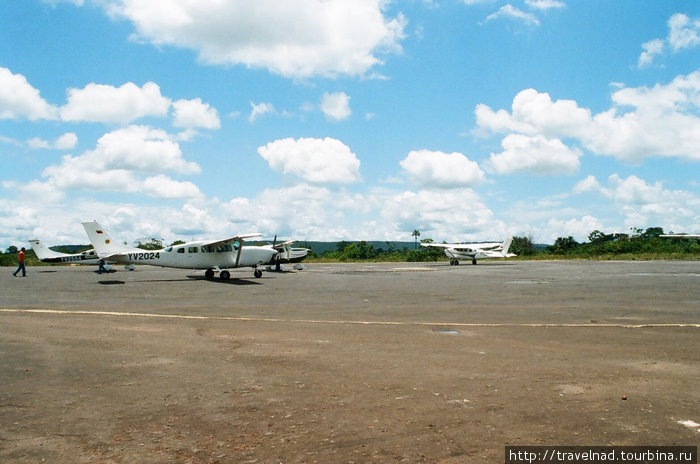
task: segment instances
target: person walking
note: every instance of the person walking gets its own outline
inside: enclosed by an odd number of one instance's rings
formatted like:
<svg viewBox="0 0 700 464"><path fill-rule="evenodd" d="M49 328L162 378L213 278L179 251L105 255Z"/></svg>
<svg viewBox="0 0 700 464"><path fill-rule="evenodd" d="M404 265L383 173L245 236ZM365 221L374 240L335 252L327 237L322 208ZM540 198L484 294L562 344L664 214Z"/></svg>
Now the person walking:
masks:
<svg viewBox="0 0 700 464"><path fill-rule="evenodd" d="M18 266L17 270L12 275L16 277L18 272L21 270L22 272L22 277L26 277L25 258L25 249L26 248L22 247L18 255Z"/></svg>

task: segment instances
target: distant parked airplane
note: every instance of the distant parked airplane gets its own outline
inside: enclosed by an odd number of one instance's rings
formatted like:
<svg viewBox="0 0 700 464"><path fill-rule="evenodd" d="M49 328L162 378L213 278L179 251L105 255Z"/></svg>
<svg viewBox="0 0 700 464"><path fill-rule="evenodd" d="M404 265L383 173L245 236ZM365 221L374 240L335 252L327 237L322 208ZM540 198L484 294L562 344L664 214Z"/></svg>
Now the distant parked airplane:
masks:
<svg viewBox="0 0 700 464"><path fill-rule="evenodd" d="M430 247L439 247L443 248L446 255L450 260L450 265L458 265L460 259L466 259L471 260L473 265L477 264L477 259L502 258L517 256L514 254L507 253L512 241L512 236L501 242L474 243L439 244L435 243L421 243L421 246Z"/></svg>
<svg viewBox="0 0 700 464"><path fill-rule="evenodd" d="M278 254L272 258L270 262L267 263L267 270L272 271L282 271L281 263L294 263L294 269L300 270L305 268L301 263L307 256L310 250L306 248L290 247L295 241L288 241L277 244L277 237L275 236L272 247L278 251Z"/></svg>
<svg viewBox="0 0 700 464"><path fill-rule="evenodd" d="M37 239L29 240L33 250L40 261L48 263L66 263L92 265L99 265L100 259L94 249L89 249L79 253L73 254L60 253L50 249ZM112 266L107 262L103 266L102 271L108 272L112 270ZM130 270L134 270L135 266L129 263L124 269Z"/></svg>
<svg viewBox="0 0 700 464"><path fill-rule="evenodd" d="M29 240L29 242L39 261L50 263L65 263L88 264L98 264L100 259L93 248L76 254L69 254L57 252L47 247L37 239Z"/></svg>

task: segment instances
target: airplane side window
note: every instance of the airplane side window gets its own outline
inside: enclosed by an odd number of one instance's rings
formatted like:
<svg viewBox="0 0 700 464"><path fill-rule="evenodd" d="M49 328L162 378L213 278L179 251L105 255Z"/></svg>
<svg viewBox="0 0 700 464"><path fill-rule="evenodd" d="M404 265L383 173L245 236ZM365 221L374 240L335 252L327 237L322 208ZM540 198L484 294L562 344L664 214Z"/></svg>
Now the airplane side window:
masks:
<svg viewBox="0 0 700 464"><path fill-rule="evenodd" d="M234 243L233 241L233 249L237 251L240 247L241 245L239 241L235 241Z"/></svg>
<svg viewBox="0 0 700 464"><path fill-rule="evenodd" d="M168 247L163 250L165 252L171 252L173 248L174 247Z"/></svg>
<svg viewBox="0 0 700 464"><path fill-rule="evenodd" d="M183 248L178 248L177 251L177 253L183 253L183 254L185 253L185 249Z"/></svg>
<svg viewBox="0 0 700 464"><path fill-rule="evenodd" d="M189 247L188 250L189 253L196 253L198 252L198 248L196 247Z"/></svg>

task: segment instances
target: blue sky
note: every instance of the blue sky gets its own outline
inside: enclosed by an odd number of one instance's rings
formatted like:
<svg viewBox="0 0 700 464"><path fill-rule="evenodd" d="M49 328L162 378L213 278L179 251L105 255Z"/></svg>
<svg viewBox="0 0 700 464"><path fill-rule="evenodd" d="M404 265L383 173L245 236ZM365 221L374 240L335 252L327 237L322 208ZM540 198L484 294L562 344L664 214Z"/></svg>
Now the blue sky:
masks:
<svg viewBox="0 0 700 464"><path fill-rule="evenodd" d="M493 240L509 235L530 235L535 242L551 243L561 235L584 241L590 231L627 232L633 227L661 226L667 231L698 233L700 225L700 1L451 0L315 0L196 2L181 0L30 0L3 3L0 13L0 249L37 237L48 244L86 243L80 221L97 219L117 237L126 241L155 237L167 242L256 232L301 240L410 240L413 229L437 241Z"/></svg>

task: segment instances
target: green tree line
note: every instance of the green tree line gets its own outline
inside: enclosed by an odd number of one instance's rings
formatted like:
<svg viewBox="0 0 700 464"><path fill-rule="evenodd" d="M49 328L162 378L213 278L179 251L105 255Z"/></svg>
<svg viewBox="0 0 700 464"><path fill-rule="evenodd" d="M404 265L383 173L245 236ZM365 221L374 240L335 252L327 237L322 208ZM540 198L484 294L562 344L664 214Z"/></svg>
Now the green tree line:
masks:
<svg viewBox="0 0 700 464"><path fill-rule="evenodd" d="M692 239L659 237L665 233L661 227L653 227L645 229L632 228L630 234L620 233L605 233L596 229L588 235L588 242L579 243L570 236L557 238L553 245L549 246L544 252L550 255L580 258L601 258L628 255L634 257L665 258L684 257L696 259L700 257L700 240Z"/></svg>
<svg viewBox="0 0 700 464"><path fill-rule="evenodd" d="M700 259L700 240L692 239L659 237L665 233L659 226L645 229L633 228L629 234L617 233L607 233L597 230L592 231L588 236L588 242L579 243L572 236L558 237L552 245L543 247L535 245L531 236L514 236L509 252L517 254L520 259L559 259L563 258L582 259L613 259L618 258L641 259ZM394 249L387 241L387 248L377 248L366 242L354 242L342 241L337 244L336 250L326 252L321 255L312 254L312 258L324 260L353 261L400 261L407 262L438 261L447 259L441 248L425 247ZM421 243L433 242L431 239L422 239ZM418 234L414 231L413 236L417 238Z"/></svg>
<svg viewBox="0 0 700 464"><path fill-rule="evenodd" d="M344 261L375 261L408 262L437 261L444 255L442 249L434 248L417 247L413 249L405 248L397 249L392 246L390 242L386 242L387 248L377 248L365 241L355 242L342 241L337 244L336 250L324 252L321 256L312 253L312 258L319 258L323 260ZM428 239L420 242L426 242L431 241Z"/></svg>
<svg viewBox="0 0 700 464"><path fill-rule="evenodd" d="M647 229L633 228L629 234L621 233L607 233L597 230L592 231L588 236L588 242L579 243L571 236L557 238L553 244L543 248L534 244L531 236L515 236L509 251L518 255L518 259L625 259L700 259L700 239L671 238L659 237L665 233L661 227L652 227ZM312 251L309 259L347 262L360 261L420 262L447 260L442 248L416 246L420 233L415 232L411 235L417 239L414 249L406 247L398 249L388 242L385 247L376 247L365 241L356 242L342 241L337 243L336 249L319 255ZM18 249L15 245L0 253L0 266L16 266ZM146 249L162 249L162 240L151 238L139 240L137 246ZM29 246L25 252L27 266L41 264ZM421 239L420 243L431 243L432 239ZM183 243L178 240L173 245Z"/></svg>

